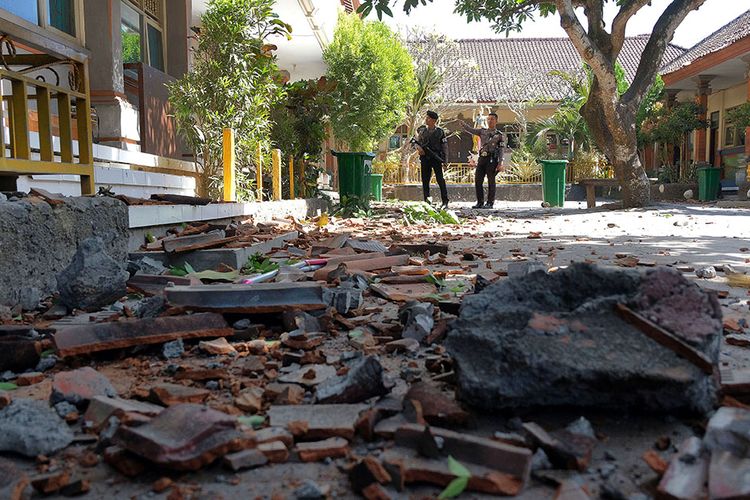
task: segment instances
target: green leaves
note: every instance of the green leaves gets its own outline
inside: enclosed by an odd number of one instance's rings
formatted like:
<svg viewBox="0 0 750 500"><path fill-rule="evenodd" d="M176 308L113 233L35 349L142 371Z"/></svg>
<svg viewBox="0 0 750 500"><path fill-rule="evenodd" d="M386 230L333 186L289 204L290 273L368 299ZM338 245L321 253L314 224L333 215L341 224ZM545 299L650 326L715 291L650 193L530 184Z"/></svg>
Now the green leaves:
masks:
<svg viewBox="0 0 750 500"><path fill-rule="evenodd" d="M468 481L471 476L470 472L466 467L451 456L448 456L448 467L451 473L456 476L441 493L438 497L440 499L454 498L462 493L468 485Z"/></svg>
<svg viewBox="0 0 750 500"><path fill-rule="evenodd" d="M5 382L0 382L0 390L5 391L9 391L17 389L17 385L13 383Z"/></svg>
<svg viewBox="0 0 750 500"><path fill-rule="evenodd" d="M745 103L732 109L727 112L727 122L733 125L741 130L745 128L750 127L750 103Z"/></svg>
<svg viewBox="0 0 750 500"><path fill-rule="evenodd" d="M371 216L372 212L369 206L369 198L352 195L348 196L343 196L340 203L333 212L334 216L345 218L359 217L362 218Z"/></svg>
<svg viewBox="0 0 750 500"><path fill-rule="evenodd" d="M196 272L194 268L186 261L182 266L170 266L169 273L170 275L183 277Z"/></svg>
<svg viewBox="0 0 750 500"><path fill-rule="evenodd" d="M237 419L239 423L248 427L255 429L259 428L263 425L265 421L265 417L258 415L254 415L252 416L242 416Z"/></svg>
<svg viewBox="0 0 750 500"><path fill-rule="evenodd" d="M452 212L444 209L436 208L425 202L418 202L416 203L410 203L404 206L403 210L404 214L404 221L408 224L423 223L456 224L460 224L458 217Z"/></svg>
<svg viewBox="0 0 750 500"><path fill-rule="evenodd" d="M269 258L265 257L261 254L255 254L249 257L247 262L243 268L243 272L248 273L265 273L279 269L279 264L270 260Z"/></svg>
<svg viewBox="0 0 750 500"><path fill-rule="evenodd" d="M363 21L358 15L343 15L339 17L333 41L324 51L324 59L328 66L327 80L336 82L331 109L331 122L335 136L348 144L350 151L369 151L403 121L407 104L414 94L416 87L412 59L399 37L383 23ZM368 4L362 4L362 12L368 11ZM382 2L378 8L387 7L387 2Z"/></svg>

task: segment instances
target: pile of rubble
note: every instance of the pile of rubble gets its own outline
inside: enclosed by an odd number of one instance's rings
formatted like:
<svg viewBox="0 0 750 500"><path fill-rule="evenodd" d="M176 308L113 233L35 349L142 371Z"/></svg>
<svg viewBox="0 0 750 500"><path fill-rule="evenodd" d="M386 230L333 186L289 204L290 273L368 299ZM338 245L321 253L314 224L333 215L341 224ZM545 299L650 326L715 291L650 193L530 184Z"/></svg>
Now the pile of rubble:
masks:
<svg viewBox="0 0 750 500"><path fill-rule="evenodd" d="M58 277L61 293L55 305L0 328L0 448L35 460L35 464L0 457L0 497L21 498L30 484L40 494L78 495L88 491L102 493L125 478L154 478L148 487L171 498L193 498L205 493L206 485L187 473L207 471L228 487L241 484L243 471L319 463L347 480L293 480L262 487L264 496L336 499L356 493L368 499L400 498L413 492L438 493L435 487L513 496L543 485L554 485L558 498L587 498L598 493L627 499L651 493L663 498L746 498L750 493L750 408L741 401L750 394L750 384L737 384L738 370L716 374L723 322L717 297L700 289L675 269L623 270L580 264L549 271L518 257L493 263L479 250L450 251L446 241L462 237L455 228L438 243L435 228L425 225L402 231L397 216L373 221L351 220L323 223L282 220L266 224L198 225L181 228L132 255L130 265L108 258L95 238L84 242L68 268ZM483 414L522 408L570 406L705 415L719 403L720 388L733 393L709 419L702 438L692 437L673 449L669 440L642 457L661 479L647 486L621 474L592 474L592 456L608 439L583 417L556 429L517 417L488 429ZM217 262L219 252L236 260Z"/></svg>

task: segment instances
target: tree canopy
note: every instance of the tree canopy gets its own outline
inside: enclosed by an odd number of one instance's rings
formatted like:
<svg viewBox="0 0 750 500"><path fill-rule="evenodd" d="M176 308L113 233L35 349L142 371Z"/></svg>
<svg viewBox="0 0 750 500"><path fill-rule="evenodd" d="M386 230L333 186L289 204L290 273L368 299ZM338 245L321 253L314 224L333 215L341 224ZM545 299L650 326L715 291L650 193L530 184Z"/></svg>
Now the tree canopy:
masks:
<svg viewBox="0 0 750 500"><path fill-rule="evenodd" d="M332 43L324 51L323 57L328 66L327 78L337 86L332 92L331 123L336 138L345 142L352 151L368 151L391 133L404 120L407 104L413 97L416 87L412 58L398 36L383 23L363 21L358 15L340 14Z"/></svg>

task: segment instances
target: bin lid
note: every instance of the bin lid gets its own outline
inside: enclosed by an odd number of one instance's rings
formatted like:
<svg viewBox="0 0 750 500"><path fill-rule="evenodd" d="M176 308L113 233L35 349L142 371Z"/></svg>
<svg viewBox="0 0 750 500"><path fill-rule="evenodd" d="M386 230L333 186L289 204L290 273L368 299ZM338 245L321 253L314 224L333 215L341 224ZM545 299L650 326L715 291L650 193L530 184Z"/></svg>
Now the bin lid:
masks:
<svg viewBox="0 0 750 500"><path fill-rule="evenodd" d="M336 157L343 156L362 156L372 158L376 157L375 153L369 152L347 152L331 150L331 154Z"/></svg>
<svg viewBox="0 0 750 500"><path fill-rule="evenodd" d="M555 165L558 164L563 164L563 165L568 163L568 160L560 159L543 159L538 161L542 162L540 163L547 164Z"/></svg>

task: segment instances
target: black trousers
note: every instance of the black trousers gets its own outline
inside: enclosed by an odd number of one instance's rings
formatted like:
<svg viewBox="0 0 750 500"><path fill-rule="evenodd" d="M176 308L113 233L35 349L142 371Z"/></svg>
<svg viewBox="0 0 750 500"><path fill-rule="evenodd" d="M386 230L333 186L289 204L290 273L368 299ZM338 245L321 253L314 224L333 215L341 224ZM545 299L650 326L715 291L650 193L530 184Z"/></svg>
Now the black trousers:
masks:
<svg viewBox="0 0 750 500"><path fill-rule="evenodd" d="M430 184L433 170L434 170L436 179L440 189L442 203L449 203L446 183L443 176L442 164L438 160L426 159L421 159L421 175L423 191L423 195L425 202L430 196Z"/></svg>
<svg viewBox="0 0 750 500"><path fill-rule="evenodd" d="M494 204L496 193L496 169L498 162L496 158L489 156L480 156L475 171L475 185L477 204L484 205L484 177L486 176L488 180L488 189L487 204Z"/></svg>

